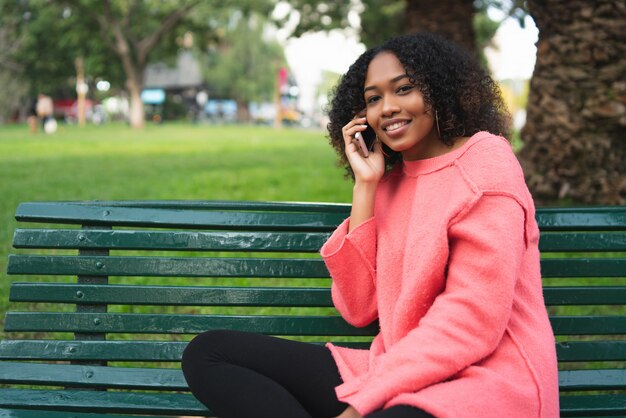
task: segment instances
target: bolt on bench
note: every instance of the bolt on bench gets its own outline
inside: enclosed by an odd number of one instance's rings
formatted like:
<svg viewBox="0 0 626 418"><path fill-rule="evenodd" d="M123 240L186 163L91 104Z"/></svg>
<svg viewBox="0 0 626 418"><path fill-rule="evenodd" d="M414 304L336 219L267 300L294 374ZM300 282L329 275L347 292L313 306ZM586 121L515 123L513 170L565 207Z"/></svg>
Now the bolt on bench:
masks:
<svg viewBox="0 0 626 418"><path fill-rule="evenodd" d="M9 256L8 273L17 277L10 290L11 307L4 322L6 337L0 344L0 417L106 417L187 415L212 416L188 391L178 363L187 340L204 330L225 328L257 332L316 342L335 341L354 346L366 345L376 331L376 325L358 329L346 324L332 307L327 270L317 252L333 230L349 214L349 205L305 203L143 201L139 202L25 202L17 208L16 220L28 224L15 230L13 245L17 250ZM555 333L559 360L562 416L626 416L626 207L538 209L545 297Z"/></svg>

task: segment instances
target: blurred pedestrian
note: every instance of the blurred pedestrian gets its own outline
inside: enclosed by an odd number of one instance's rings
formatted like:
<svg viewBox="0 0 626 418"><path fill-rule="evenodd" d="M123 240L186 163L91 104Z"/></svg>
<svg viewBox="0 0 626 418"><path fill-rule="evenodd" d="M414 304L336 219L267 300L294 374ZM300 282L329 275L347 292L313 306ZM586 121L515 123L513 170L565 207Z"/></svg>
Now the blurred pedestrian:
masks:
<svg viewBox="0 0 626 418"><path fill-rule="evenodd" d="M47 133L54 133L56 130L56 121L53 117L53 102L50 96L41 93L38 95L38 99L36 107L37 114L40 120L42 125L42 129Z"/></svg>
<svg viewBox="0 0 626 418"><path fill-rule="evenodd" d="M29 127L30 132L34 134L37 132L37 122L38 118L37 109L37 103L38 103L37 99L36 99L31 102L31 104L29 108L27 119L27 123Z"/></svg>

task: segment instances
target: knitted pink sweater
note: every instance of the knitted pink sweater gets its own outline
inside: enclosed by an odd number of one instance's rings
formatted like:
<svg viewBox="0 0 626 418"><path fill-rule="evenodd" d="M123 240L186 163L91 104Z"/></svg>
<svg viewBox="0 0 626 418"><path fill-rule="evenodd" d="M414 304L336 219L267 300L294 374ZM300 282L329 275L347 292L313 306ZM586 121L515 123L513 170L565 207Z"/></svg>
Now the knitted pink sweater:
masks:
<svg viewBox="0 0 626 418"><path fill-rule="evenodd" d="M538 235L533 202L525 184L521 169L507 140L481 131L453 152L431 159L405 162L384 177L377 190L375 216L348 233L348 220L341 224L323 247L321 253L333 278L332 293L334 304L346 320L356 326L365 326L378 318L381 329L369 350L358 350L329 345L344 382L336 388L339 399L351 405L363 415L394 405L411 405L419 407L437 417L522 418L559 416L557 371L554 339L543 301L539 262Z"/></svg>

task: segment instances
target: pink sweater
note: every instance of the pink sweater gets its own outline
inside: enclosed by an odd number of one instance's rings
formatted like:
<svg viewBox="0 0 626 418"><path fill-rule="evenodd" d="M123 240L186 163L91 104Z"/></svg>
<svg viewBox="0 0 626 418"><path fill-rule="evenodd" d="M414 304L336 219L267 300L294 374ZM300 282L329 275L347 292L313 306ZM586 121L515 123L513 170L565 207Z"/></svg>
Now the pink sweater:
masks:
<svg viewBox="0 0 626 418"><path fill-rule="evenodd" d="M518 418L559 417L557 369L554 338L544 305L539 263L538 234L532 198L526 187L521 169L507 140L481 131L471 138L461 147L447 154L426 160L404 162L384 177L377 190L375 216L348 233L348 220L341 224L323 247L321 253L333 278L332 293L335 306L347 321L356 326L364 326L378 319L381 328L369 350L358 350L329 345L344 382L335 389L339 399L351 405L363 415L395 405L415 405L437 417Z"/></svg>

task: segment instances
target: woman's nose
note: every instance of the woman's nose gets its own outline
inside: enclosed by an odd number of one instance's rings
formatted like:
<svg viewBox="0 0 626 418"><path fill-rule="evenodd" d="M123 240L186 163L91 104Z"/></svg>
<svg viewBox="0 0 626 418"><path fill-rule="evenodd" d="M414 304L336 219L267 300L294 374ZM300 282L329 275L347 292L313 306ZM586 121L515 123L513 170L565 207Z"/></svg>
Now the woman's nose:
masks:
<svg viewBox="0 0 626 418"><path fill-rule="evenodd" d="M394 97L387 96L382 98L382 102L383 100L382 107L382 111L383 115L387 116L392 115L400 111L399 107L393 98Z"/></svg>

